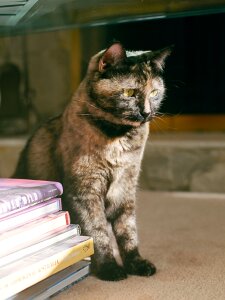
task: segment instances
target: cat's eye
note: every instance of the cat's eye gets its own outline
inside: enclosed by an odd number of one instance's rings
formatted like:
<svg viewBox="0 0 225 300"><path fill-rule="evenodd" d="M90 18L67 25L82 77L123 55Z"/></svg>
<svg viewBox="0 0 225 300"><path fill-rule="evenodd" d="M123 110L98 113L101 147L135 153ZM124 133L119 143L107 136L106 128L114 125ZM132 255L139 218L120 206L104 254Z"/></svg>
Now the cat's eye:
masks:
<svg viewBox="0 0 225 300"><path fill-rule="evenodd" d="M134 89L123 89L123 95L126 97L132 97L134 94Z"/></svg>
<svg viewBox="0 0 225 300"><path fill-rule="evenodd" d="M150 94L150 98L151 96L152 98L157 96L158 94L158 90L154 89L156 90L152 90Z"/></svg>

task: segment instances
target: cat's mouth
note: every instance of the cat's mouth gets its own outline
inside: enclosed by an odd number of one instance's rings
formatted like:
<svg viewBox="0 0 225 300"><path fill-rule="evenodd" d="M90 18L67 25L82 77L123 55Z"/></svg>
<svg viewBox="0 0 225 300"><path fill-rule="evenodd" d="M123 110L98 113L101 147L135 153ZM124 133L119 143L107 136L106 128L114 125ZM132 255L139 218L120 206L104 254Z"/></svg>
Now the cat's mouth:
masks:
<svg viewBox="0 0 225 300"><path fill-rule="evenodd" d="M133 114L126 117L124 120L127 124L128 121L130 125L134 124L134 126L137 126L145 123L151 121L151 120L153 117L154 116L150 113L136 113L138 114Z"/></svg>

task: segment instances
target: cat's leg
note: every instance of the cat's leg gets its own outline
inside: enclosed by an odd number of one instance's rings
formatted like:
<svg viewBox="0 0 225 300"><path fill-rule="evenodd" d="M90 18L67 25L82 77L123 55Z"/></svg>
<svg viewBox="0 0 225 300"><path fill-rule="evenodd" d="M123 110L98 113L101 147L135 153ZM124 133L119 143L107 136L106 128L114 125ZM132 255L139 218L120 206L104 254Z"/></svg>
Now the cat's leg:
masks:
<svg viewBox="0 0 225 300"><path fill-rule="evenodd" d="M91 267L94 274L101 279L111 281L116 281L121 280L127 278L127 274L123 267L118 265L114 257L113 253L113 249L110 240L110 236L108 230L108 222L105 215L105 210L104 203L102 199L96 192L97 191L91 190L94 184L87 187L85 193L83 189L82 196L79 192L74 193L69 192L67 188L66 195L66 199L64 199L70 212L73 221L80 224L83 235L87 235L92 237L94 241L94 250L95 252L92 258L92 262Z"/></svg>
<svg viewBox="0 0 225 300"><path fill-rule="evenodd" d="M134 196L130 194L130 201L124 201L111 220L113 229L118 245L120 252L121 257L123 261L124 267L127 273L130 274L144 276L149 276L153 275L156 271L155 267L149 260L143 259L139 253L138 246L137 230L136 226L135 205L135 199L131 200Z"/></svg>

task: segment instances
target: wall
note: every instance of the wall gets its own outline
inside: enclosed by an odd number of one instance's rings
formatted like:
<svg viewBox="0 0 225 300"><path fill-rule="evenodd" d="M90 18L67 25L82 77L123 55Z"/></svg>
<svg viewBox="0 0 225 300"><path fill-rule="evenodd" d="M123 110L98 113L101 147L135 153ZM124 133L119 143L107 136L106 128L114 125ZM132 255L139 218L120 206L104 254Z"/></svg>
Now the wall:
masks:
<svg viewBox="0 0 225 300"><path fill-rule="evenodd" d="M30 35L5 38L0 38L0 64L11 62L19 66L22 73L21 95L24 96L25 80L28 80L31 98L34 108L41 119L56 115L61 112L65 105L70 99L73 89L77 86L80 79L80 55L79 32L75 31L59 31L44 33L38 33Z"/></svg>

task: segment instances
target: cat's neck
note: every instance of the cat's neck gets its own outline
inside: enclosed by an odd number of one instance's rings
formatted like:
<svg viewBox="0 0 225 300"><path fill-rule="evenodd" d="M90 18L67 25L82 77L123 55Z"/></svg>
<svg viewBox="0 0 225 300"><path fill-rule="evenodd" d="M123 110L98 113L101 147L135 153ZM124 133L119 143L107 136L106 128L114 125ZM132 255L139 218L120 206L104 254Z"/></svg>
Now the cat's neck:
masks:
<svg viewBox="0 0 225 300"><path fill-rule="evenodd" d="M103 119L97 119L93 116L89 116L88 115L87 120L92 126L94 126L100 131L108 138L113 138L125 136L128 133L132 132L134 128L131 126L130 125L116 124Z"/></svg>

